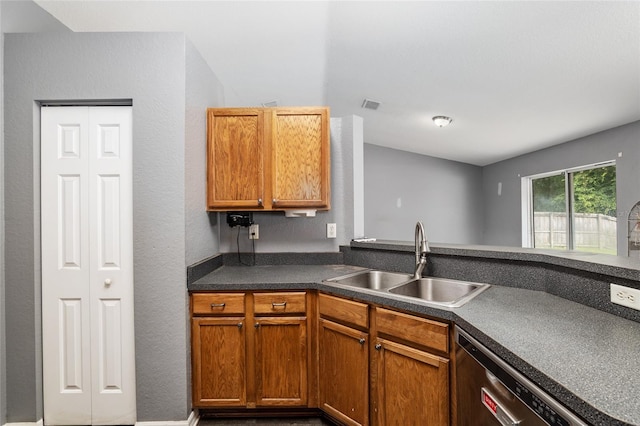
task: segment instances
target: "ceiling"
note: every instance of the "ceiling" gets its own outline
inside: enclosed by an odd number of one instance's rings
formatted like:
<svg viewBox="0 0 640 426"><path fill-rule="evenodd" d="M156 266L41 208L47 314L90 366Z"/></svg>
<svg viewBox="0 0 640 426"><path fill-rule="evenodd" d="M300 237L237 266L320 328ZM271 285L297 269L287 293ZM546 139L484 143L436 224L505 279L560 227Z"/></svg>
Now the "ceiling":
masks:
<svg viewBox="0 0 640 426"><path fill-rule="evenodd" d="M365 142L482 166L621 125L640 120L640 2L634 1L302 1L66 1L36 0L37 4L73 31L163 31L184 32L196 46L224 86L226 106L257 106L275 100L280 106L303 105L330 105L332 116L358 115L364 118ZM451 126L438 128L430 120L436 115L452 116ZM361 108L365 97L382 103L376 111Z"/></svg>

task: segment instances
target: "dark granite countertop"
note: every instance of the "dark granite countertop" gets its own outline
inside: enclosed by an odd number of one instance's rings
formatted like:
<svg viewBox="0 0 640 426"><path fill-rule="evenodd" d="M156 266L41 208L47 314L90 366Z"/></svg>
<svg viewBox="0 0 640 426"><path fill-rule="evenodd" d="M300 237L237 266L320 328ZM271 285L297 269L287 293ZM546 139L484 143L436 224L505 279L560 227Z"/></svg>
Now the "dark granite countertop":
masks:
<svg viewBox="0 0 640 426"><path fill-rule="evenodd" d="M250 267L238 266L223 266L189 285L189 291L314 289L430 316L454 322L583 418L595 425L640 425L640 371L637 367L640 353L640 323L632 321L540 291L498 286L493 286L461 308L442 309L425 303L411 302L393 295L373 290L364 290L323 283L323 279L344 275L364 268L348 265L275 265Z"/></svg>

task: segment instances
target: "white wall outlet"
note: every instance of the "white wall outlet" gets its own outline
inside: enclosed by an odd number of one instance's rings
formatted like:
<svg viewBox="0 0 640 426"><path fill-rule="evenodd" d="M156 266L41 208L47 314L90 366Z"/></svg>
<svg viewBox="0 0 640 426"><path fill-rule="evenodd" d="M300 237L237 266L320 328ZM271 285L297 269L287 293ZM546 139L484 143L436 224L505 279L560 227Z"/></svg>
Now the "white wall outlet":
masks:
<svg viewBox="0 0 640 426"><path fill-rule="evenodd" d="M255 239L255 240L259 239L259 225L257 224L251 224L249 228L249 239Z"/></svg>
<svg viewBox="0 0 640 426"><path fill-rule="evenodd" d="M640 310L640 290L611 283L610 286L610 292L611 302L634 309Z"/></svg>
<svg viewBox="0 0 640 426"><path fill-rule="evenodd" d="M327 238L336 238L337 236L337 230L336 223L327 223Z"/></svg>

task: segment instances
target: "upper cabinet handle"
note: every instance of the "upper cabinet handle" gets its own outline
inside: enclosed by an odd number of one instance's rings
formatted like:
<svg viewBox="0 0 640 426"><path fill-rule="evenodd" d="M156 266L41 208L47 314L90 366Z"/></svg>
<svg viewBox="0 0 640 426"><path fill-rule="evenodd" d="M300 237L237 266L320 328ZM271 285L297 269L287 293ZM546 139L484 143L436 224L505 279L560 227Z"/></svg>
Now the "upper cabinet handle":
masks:
<svg viewBox="0 0 640 426"><path fill-rule="evenodd" d="M258 206L263 206L263 202L262 198L260 198L256 201L258 202Z"/></svg>
<svg viewBox="0 0 640 426"><path fill-rule="evenodd" d="M278 200L275 198L272 199L272 204L275 205L277 204Z"/></svg>

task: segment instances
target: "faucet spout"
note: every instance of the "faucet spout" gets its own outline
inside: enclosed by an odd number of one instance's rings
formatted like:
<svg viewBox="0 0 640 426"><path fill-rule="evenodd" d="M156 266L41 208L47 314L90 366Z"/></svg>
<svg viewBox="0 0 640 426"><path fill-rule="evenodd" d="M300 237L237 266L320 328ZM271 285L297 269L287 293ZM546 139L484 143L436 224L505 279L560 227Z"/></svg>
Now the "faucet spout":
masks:
<svg viewBox="0 0 640 426"><path fill-rule="evenodd" d="M426 265L427 261L427 255L430 251L428 242L424 228L423 223L419 221L416 223L415 234L415 267L414 278L418 279L422 277L422 273Z"/></svg>

